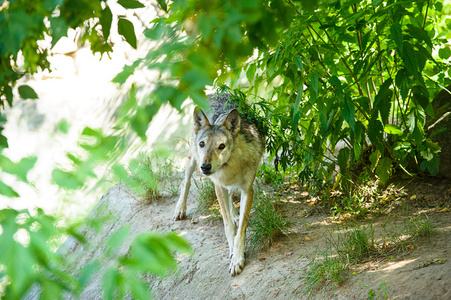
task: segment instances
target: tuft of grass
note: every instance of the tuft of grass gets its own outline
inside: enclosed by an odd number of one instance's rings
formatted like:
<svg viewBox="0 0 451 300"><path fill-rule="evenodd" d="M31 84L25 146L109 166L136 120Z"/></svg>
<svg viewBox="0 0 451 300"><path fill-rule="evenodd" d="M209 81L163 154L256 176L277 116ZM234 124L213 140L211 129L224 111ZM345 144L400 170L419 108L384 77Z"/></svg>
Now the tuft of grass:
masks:
<svg viewBox="0 0 451 300"><path fill-rule="evenodd" d="M216 200L216 196L215 187L214 183L210 180L206 178L200 178L194 181L198 194L198 203L197 212L200 214L204 214L209 213L210 215L209 220L217 219L221 217L220 211L219 210L219 206Z"/></svg>
<svg viewBox="0 0 451 300"><path fill-rule="evenodd" d="M357 227L349 229L345 228L336 228L344 232L333 237L332 232L326 240L325 249L318 254L319 258L314 258L306 267L307 269L305 273L304 282L305 287L302 291L305 295L325 287L330 284L337 285L343 282L346 278L349 270L352 265L360 262L374 253L375 246L374 231L372 225L364 227Z"/></svg>
<svg viewBox="0 0 451 300"><path fill-rule="evenodd" d="M365 257L369 255L373 246L374 239L366 232L367 228L353 228L344 233L338 234L336 238L331 235L326 240L325 250L319 253L319 258L314 258L306 268L308 268L305 273L304 282L305 287L302 292L308 294L325 287L330 284L337 285L343 282L346 278L350 267L353 263L357 263ZM370 230L370 235L374 232Z"/></svg>
<svg viewBox="0 0 451 300"><path fill-rule="evenodd" d="M307 269L304 275L303 281L305 288L300 292L307 295L317 291L323 288L323 289L330 284L338 284L344 281L347 275L348 270L348 266L336 255L331 247L328 247L320 253L318 258L314 258L305 268Z"/></svg>
<svg viewBox="0 0 451 300"><path fill-rule="evenodd" d="M432 226L428 218L424 219L419 215L418 215L408 218L407 219L405 225L405 232L409 235L411 239L415 239L423 237L427 237L428 238L431 236L432 232Z"/></svg>
<svg viewBox="0 0 451 300"><path fill-rule="evenodd" d="M429 237L432 233L432 227L428 219L425 219L420 216L414 216L416 217L406 218L402 228L389 228L388 223L382 225L384 232L383 236L377 240L375 238L373 225L359 226L350 229L346 228L337 228L340 232L334 237L331 233L329 238L326 238L325 249L321 252L307 265L304 274L304 288L301 293L308 294L325 287L330 284L338 285L345 280L350 269L354 265L358 264L371 257L376 256L386 256L388 252L390 255L395 250L405 250L406 246L414 241L424 237Z"/></svg>
<svg viewBox="0 0 451 300"><path fill-rule="evenodd" d="M271 199L264 191L255 193L257 195L254 200L253 212L249 221L249 226L250 234L249 243L251 252L267 249L281 234L287 234L287 231L291 224L289 220L284 216Z"/></svg>
<svg viewBox="0 0 451 300"><path fill-rule="evenodd" d="M368 294L368 298L369 300L382 299L389 299L390 297L388 288L385 281L383 281L379 286L377 289L378 293L372 289L369 290L367 294Z"/></svg>
<svg viewBox="0 0 451 300"><path fill-rule="evenodd" d="M174 166L172 153L168 150L158 150L151 153L142 153L136 158L131 160L129 164L128 171L129 176L123 179L127 187L128 187L139 197L146 203L152 203L163 196L174 196L178 193L179 185L178 174Z"/></svg>
<svg viewBox="0 0 451 300"><path fill-rule="evenodd" d="M338 254L341 258L346 259L348 264L358 263L370 256L374 253L375 249L374 229L371 224L370 226L359 228L354 228L342 235L339 235L337 239L340 240L336 246Z"/></svg>
<svg viewBox="0 0 451 300"><path fill-rule="evenodd" d="M382 225L384 232L381 243L379 252L395 251L404 252L409 244L415 241L425 237L430 238L433 232L432 226L427 216L424 219L420 214L415 216L411 216L404 219L403 227L399 229L392 224L388 222Z"/></svg>

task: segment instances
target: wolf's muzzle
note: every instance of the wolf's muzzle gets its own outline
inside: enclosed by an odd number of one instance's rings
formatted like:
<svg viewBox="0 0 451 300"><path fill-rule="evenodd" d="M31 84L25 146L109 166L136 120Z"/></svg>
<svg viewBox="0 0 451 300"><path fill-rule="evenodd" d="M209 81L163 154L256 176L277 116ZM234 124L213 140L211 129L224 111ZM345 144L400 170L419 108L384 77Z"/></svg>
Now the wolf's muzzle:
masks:
<svg viewBox="0 0 451 300"><path fill-rule="evenodd" d="M207 175L211 174L212 165L208 163L203 163L200 167L202 171L203 174Z"/></svg>

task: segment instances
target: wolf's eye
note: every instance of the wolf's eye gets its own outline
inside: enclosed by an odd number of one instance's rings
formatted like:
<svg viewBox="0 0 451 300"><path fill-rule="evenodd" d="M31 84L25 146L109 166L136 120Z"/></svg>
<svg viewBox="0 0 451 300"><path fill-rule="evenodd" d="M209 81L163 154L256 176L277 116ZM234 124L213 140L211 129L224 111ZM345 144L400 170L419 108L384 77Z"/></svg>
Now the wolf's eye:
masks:
<svg viewBox="0 0 451 300"><path fill-rule="evenodd" d="M220 144L219 147L220 151L221 150L225 148L225 145L224 144Z"/></svg>
<svg viewBox="0 0 451 300"><path fill-rule="evenodd" d="M201 141L199 144L200 147L204 147L205 145L204 141Z"/></svg>

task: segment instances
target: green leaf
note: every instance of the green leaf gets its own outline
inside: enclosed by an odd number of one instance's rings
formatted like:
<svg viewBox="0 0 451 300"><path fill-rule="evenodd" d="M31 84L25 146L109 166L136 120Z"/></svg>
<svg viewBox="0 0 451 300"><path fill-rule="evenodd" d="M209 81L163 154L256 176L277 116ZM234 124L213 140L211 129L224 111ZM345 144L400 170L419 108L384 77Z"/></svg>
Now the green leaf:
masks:
<svg viewBox="0 0 451 300"><path fill-rule="evenodd" d="M439 56L441 59L445 59L446 60L450 58L451 54L451 49L445 45L445 47L444 48L440 48L438 52Z"/></svg>
<svg viewBox="0 0 451 300"><path fill-rule="evenodd" d="M439 172L439 164L440 166L439 158L438 156L434 156L431 160L427 162L427 169L429 173L433 176L436 176Z"/></svg>
<svg viewBox="0 0 451 300"><path fill-rule="evenodd" d="M129 77L134 73L136 67L125 65L122 71L115 76L112 81L115 83L124 84Z"/></svg>
<svg viewBox="0 0 451 300"><path fill-rule="evenodd" d="M114 299L114 294L117 284L120 279L120 274L116 268L110 267L105 273L103 276L102 281L103 298L106 299Z"/></svg>
<svg viewBox="0 0 451 300"><path fill-rule="evenodd" d="M66 22L63 18L59 17L55 18L50 18L50 24L52 40L52 47L59 41L61 37L66 36L67 36L68 26Z"/></svg>
<svg viewBox="0 0 451 300"><path fill-rule="evenodd" d="M119 0L116 2L125 8L130 9L142 8L145 7L142 3L136 0Z"/></svg>
<svg viewBox="0 0 451 300"><path fill-rule="evenodd" d="M5 87L4 85L4 90L7 102L10 106L12 106L13 96L13 92L11 87L8 83Z"/></svg>
<svg viewBox="0 0 451 300"><path fill-rule="evenodd" d="M101 265L98 261L93 261L95 262L92 262L83 267L78 278L79 281L81 286L86 286L86 285L95 273L100 269Z"/></svg>
<svg viewBox="0 0 451 300"><path fill-rule="evenodd" d="M12 188L1 181L0 182L0 194L10 198L17 197L19 197L19 194Z"/></svg>
<svg viewBox="0 0 451 300"><path fill-rule="evenodd" d="M399 89L401 96L403 99L407 99L408 93L412 86L412 81L409 76L409 75L404 68L398 71L395 78L395 83L396 85Z"/></svg>
<svg viewBox="0 0 451 300"><path fill-rule="evenodd" d="M366 97L360 97L356 100L362 111L363 110L365 112L369 112L370 110L371 101Z"/></svg>
<svg viewBox="0 0 451 300"><path fill-rule="evenodd" d="M161 8L162 9L166 12L168 12L168 10L167 5L165 0L157 0L157 1Z"/></svg>
<svg viewBox="0 0 451 300"><path fill-rule="evenodd" d="M317 96L319 91L318 88L319 76L317 72L316 71L312 71L314 72L310 73L310 78L312 86L316 94Z"/></svg>
<svg viewBox="0 0 451 300"><path fill-rule="evenodd" d="M92 137L99 138L99 139L103 137L102 131L99 129L94 129L89 127L85 127L82 132L82 136L88 136Z"/></svg>
<svg viewBox="0 0 451 300"><path fill-rule="evenodd" d="M302 6L302 7L306 9L307 11L312 12L318 7L318 0L301 0Z"/></svg>
<svg viewBox="0 0 451 300"><path fill-rule="evenodd" d="M177 265L175 260L170 251L165 241L165 238L155 233L143 233L136 238L132 243L130 253L128 257L124 258L124 263L128 265L132 269L139 272L150 272L155 275L165 276L170 270L176 269Z"/></svg>
<svg viewBox="0 0 451 300"><path fill-rule="evenodd" d="M169 102L173 107L179 110L181 109L181 105L185 99L184 95L178 91L175 87L167 85L160 85L153 91L152 95L161 103ZM153 115L148 118L152 118L154 114L151 114Z"/></svg>
<svg viewBox="0 0 451 300"><path fill-rule="evenodd" d="M207 85L211 85L212 83L211 79L207 76L209 75L204 72L199 70L191 69L186 71L182 77L182 82L186 82L190 84L191 88L191 90L199 90L203 91Z"/></svg>
<svg viewBox="0 0 451 300"><path fill-rule="evenodd" d="M357 121L355 125L355 131L353 132L354 138L352 139L354 154L355 159L358 160L361 158L362 152L364 145L363 141L365 140L365 128L361 121Z"/></svg>
<svg viewBox="0 0 451 300"><path fill-rule="evenodd" d="M406 124L409 131L412 132L414 129L416 120L415 111L416 110L411 110L407 115L407 117Z"/></svg>
<svg viewBox="0 0 451 300"><path fill-rule="evenodd" d="M58 185L63 188L68 189L76 189L82 186L83 186L84 182L83 182L77 178L77 177L74 173L61 170L62 169L54 169L52 172L52 180Z"/></svg>
<svg viewBox="0 0 451 300"><path fill-rule="evenodd" d="M135 299L146 300L151 299L150 294L149 286L140 279L139 278L136 278L129 280L130 288L131 286L132 293Z"/></svg>
<svg viewBox="0 0 451 300"><path fill-rule="evenodd" d="M148 115L145 110L141 107L138 107L134 116L132 117L131 122L131 127L135 132L141 139L146 140L146 132L148 128L150 120Z"/></svg>
<svg viewBox="0 0 451 300"><path fill-rule="evenodd" d="M178 235L174 233L170 233L165 236L162 237L170 249L176 251L183 252L188 254L192 253L192 250L190 246L183 238Z"/></svg>
<svg viewBox="0 0 451 300"><path fill-rule="evenodd" d="M65 286L61 283L54 280L50 280L45 277L40 277L39 281L42 289L42 293L40 295L40 299L61 299L62 297L61 295L65 288Z"/></svg>
<svg viewBox="0 0 451 300"><path fill-rule="evenodd" d="M130 227L128 226L124 226L118 230L113 233L108 239L107 244L106 254L109 256L120 246L121 246L126 239L129 235L130 231Z"/></svg>
<svg viewBox="0 0 451 300"><path fill-rule="evenodd" d="M240 26L236 25L236 26L228 26L226 32L231 41L239 44L243 35Z"/></svg>
<svg viewBox="0 0 451 300"><path fill-rule="evenodd" d="M118 23L118 33L124 37L127 42L131 46L136 49L137 47L137 41L135 33L133 24L128 20L123 18L119 18Z"/></svg>
<svg viewBox="0 0 451 300"><path fill-rule="evenodd" d="M9 244L2 243L2 248L5 247L2 252L5 251L3 259L0 259L0 264L6 266L6 276L7 274L11 283L7 288L6 291L5 299L20 299L30 287L33 281L37 278L37 274L33 269L37 262L32 251L25 247L21 243L14 241L9 241Z"/></svg>
<svg viewBox="0 0 451 300"><path fill-rule="evenodd" d="M121 181L126 181L131 177L129 172L126 170L124 166L119 164L116 164L112 166L111 169L114 175Z"/></svg>
<svg viewBox="0 0 451 300"><path fill-rule="evenodd" d="M69 132L70 126L69 122L65 119L63 117L56 125L56 127L58 131L64 134L67 134Z"/></svg>
<svg viewBox="0 0 451 300"><path fill-rule="evenodd" d="M403 43L403 49L401 52L401 57L404 63L405 68L410 72L410 74L417 78L419 74L418 73L418 63L416 53L412 46L409 42L405 41Z"/></svg>
<svg viewBox="0 0 451 300"><path fill-rule="evenodd" d="M432 48L433 47L431 39L428 34L427 31L420 27L412 25L413 24L407 24L408 31L412 37L425 42L429 48Z"/></svg>
<svg viewBox="0 0 451 300"><path fill-rule="evenodd" d="M1 55L8 54L17 55L17 54L21 48L22 43L26 39L28 35L39 27L42 21L33 18L22 9L8 9L5 13L2 9L2 22L0 22L0 43L1 41L0 53ZM7 15L7 19L5 18Z"/></svg>
<svg viewBox="0 0 451 300"><path fill-rule="evenodd" d="M38 99L38 95L36 93L30 86L26 85L22 85L18 87L18 91L21 98L24 99Z"/></svg>
<svg viewBox="0 0 451 300"><path fill-rule="evenodd" d="M340 104L342 112L343 117L344 119L349 125L354 132L355 128L355 108L353 103L346 97Z"/></svg>
<svg viewBox="0 0 451 300"><path fill-rule="evenodd" d="M387 157L384 157L379 160L379 164L376 169L376 173L378 176L382 184L386 183L389 178L391 171L392 164L392 160L391 159Z"/></svg>
<svg viewBox="0 0 451 300"><path fill-rule="evenodd" d="M28 182L27 177L28 172L32 169L35 164L37 160L37 157L33 156L23 158L17 163L12 162L9 158L0 155L0 166L3 171L10 174L14 175L20 180L24 182Z"/></svg>
<svg viewBox="0 0 451 300"><path fill-rule="evenodd" d="M390 88L390 87L393 82L391 78L388 78L382 85L378 93L375 98L374 105L373 109L375 109L379 111L383 122L385 124L387 123L390 111L391 105L391 100L393 92ZM374 115L374 110L373 113Z"/></svg>
<svg viewBox="0 0 451 300"><path fill-rule="evenodd" d="M246 72L246 76L250 84L251 83L252 83L255 77L256 73L256 65L254 64L249 64L248 70Z"/></svg>
<svg viewBox="0 0 451 300"><path fill-rule="evenodd" d="M389 134L396 135L403 135L403 133L402 129L398 126L390 124L386 124L384 127L384 131Z"/></svg>
<svg viewBox="0 0 451 300"><path fill-rule="evenodd" d="M340 168L340 172L343 174L345 174L347 170L349 165L350 149L346 147L341 149L340 149L339 153L337 157L338 161L338 164Z"/></svg>
<svg viewBox="0 0 451 300"><path fill-rule="evenodd" d="M162 22L157 22L159 23L154 23L151 28L149 28L145 29L144 34L148 39L154 40L158 40L162 39L166 35L171 32L171 28L169 28L166 24Z"/></svg>
<svg viewBox="0 0 451 300"><path fill-rule="evenodd" d="M30 156L28 157L22 158L17 164L17 169L15 173L14 173L17 177L19 179L23 181L24 182L28 182L27 177L28 172L32 169L37 161L37 157L35 156Z"/></svg>
<svg viewBox="0 0 451 300"><path fill-rule="evenodd" d="M403 50L403 38L401 26L399 23L395 23L390 27L390 31L392 39L395 43L401 53Z"/></svg>
<svg viewBox="0 0 451 300"><path fill-rule="evenodd" d="M372 143L376 146L376 148L382 152L384 148L382 142L384 140L383 131L383 127L381 123L378 119L374 118L371 118L368 127L368 137Z"/></svg>
<svg viewBox="0 0 451 300"><path fill-rule="evenodd" d="M393 145L394 155L396 160L400 161L404 161L408 154L412 152L413 151L412 146L413 145L409 142L395 142Z"/></svg>
<svg viewBox="0 0 451 300"><path fill-rule="evenodd" d="M7 139L1 132L3 131L3 127L0 127L0 152L2 148L7 148L9 147Z"/></svg>
<svg viewBox="0 0 451 300"><path fill-rule="evenodd" d="M293 117L298 113L299 109L300 102L302 98L303 94L303 83L302 81L299 85L298 91L297 91L295 103L293 107Z"/></svg>
<svg viewBox="0 0 451 300"><path fill-rule="evenodd" d="M415 121L415 126L411 135L412 140L416 142L415 143L417 146L420 145L423 140L425 135L423 126L417 118Z"/></svg>
<svg viewBox="0 0 451 300"><path fill-rule="evenodd" d="M222 45L223 41L223 37L225 32L223 28L218 28L217 32L216 30L213 37L214 41L214 44L216 48L220 49Z"/></svg>
<svg viewBox="0 0 451 300"><path fill-rule="evenodd" d="M107 41L110 34L111 27L112 23L112 13L108 5L102 10L100 18L100 23L102 27L102 31L103 35L105 41Z"/></svg>
<svg viewBox="0 0 451 300"><path fill-rule="evenodd" d="M303 67L302 58L299 54L298 56L296 56L294 60L295 60L295 63L297 67L298 67L301 73L303 72Z"/></svg>
<svg viewBox="0 0 451 300"><path fill-rule="evenodd" d="M417 85L412 88L413 98L416 102L418 104L424 109L426 109L430 102L429 101L429 93L427 89L423 86L421 85Z"/></svg>

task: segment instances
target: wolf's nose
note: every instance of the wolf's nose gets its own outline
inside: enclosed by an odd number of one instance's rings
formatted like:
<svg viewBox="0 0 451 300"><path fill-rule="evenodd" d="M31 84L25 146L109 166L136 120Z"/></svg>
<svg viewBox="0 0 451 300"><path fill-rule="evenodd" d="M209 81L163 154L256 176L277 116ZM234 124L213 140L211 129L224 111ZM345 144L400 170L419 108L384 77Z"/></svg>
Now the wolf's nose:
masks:
<svg viewBox="0 0 451 300"><path fill-rule="evenodd" d="M203 163L200 167L203 173L208 173L210 172L212 167L211 164L205 163Z"/></svg>

